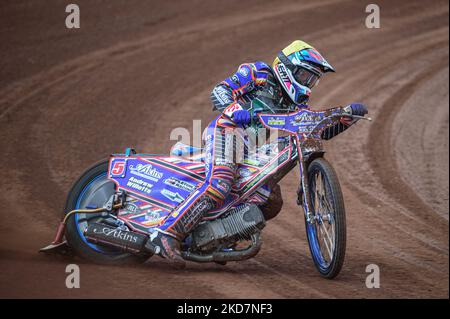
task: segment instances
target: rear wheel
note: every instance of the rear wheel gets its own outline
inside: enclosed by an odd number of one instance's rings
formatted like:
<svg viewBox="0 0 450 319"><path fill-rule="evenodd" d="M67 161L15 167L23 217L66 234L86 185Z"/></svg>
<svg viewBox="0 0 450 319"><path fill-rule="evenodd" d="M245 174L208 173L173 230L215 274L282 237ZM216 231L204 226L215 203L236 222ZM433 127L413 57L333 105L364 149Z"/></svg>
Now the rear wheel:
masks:
<svg viewBox="0 0 450 319"><path fill-rule="evenodd" d="M315 266L322 276L329 279L336 277L339 273L344 262L346 246L346 225L344 201L342 193L337 176L332 166L324 158L318 158L311 162L308 167L309 189L312 207L311 211L314 217L314 223L308 223L305 218L307 236L310 250Z"/></svg>
<svg viewBox="0 0 450 319"><path fill-rule="evenodd" d="M96 263L110 264L115 263L125 263L129 262L144 261L145 257L137 256L123 252L117 249L89 243L84 236L84 232L90 222L100 222L107 217L107 213L100 213L96 214L75 214L68 218L65 235L68 243L75 253L83 258ZM101 208L115 192L115 184L107 178L108 162L107 160L98 163L87 169L75 183L69 193L65 207L65 214L75 209L94 208Z"/></svg>

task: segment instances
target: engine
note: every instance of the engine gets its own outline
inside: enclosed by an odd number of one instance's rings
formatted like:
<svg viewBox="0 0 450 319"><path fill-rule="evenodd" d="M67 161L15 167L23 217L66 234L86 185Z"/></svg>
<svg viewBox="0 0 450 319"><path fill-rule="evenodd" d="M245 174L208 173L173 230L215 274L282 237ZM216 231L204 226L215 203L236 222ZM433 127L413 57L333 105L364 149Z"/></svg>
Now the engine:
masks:
<svg viewBox="0 0 450 319"><path fill-rule="evenodd" d="M192 243L194 248L206 251L225 245L234 243L240 240L249 240L253 234L260 231L265 225L265 220L262 211L254 204L247 204L231 209L225 216L199 224L192 233Z"/></svg>

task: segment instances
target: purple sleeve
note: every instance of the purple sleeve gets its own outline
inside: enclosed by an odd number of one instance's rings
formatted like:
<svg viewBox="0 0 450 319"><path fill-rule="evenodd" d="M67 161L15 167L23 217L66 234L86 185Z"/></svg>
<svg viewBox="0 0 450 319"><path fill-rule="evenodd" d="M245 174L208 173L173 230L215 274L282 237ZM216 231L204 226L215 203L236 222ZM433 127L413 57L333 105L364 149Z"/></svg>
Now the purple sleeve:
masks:
<svg viewBox="0 0 450 319"><path fill-rule="evenodd" d="M239 97L253 90L258 85L262 85L267 79L268 73L270 69L264 62L256 62L254 63L246 63L239 66L237 72L223 81L214 88L211 94L211 99L213 103L213 109L221 111L234 102L236 102Z"/></svg>

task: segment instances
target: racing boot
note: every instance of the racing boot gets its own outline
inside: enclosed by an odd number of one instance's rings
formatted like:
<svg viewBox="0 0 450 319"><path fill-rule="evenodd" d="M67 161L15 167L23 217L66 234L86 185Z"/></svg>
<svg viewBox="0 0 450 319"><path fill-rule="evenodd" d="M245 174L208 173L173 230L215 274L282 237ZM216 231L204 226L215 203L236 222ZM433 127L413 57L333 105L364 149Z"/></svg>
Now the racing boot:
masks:
<svg viewBox="0 0 450 319"><path fill-rule="evenodd" d="M145 246L149 251L156 255L158 255L173 262L174 265L178 268L185 268L185 261L181 255L181 242L176 238L159 231L154 231L151 235Z"/></svg>
<svg viewBox="0 0 450 319"><path fill-rule="evenodd" d="M215 206L215 203L207 194L199 197L193 198L188 209L180 213L176 211L172 214L160 228L151 234L150 238L146 244L146 248L151 252L162 257L174 262L175 266L183 267L185 261L181 255L181 242L192 230L200 221L204 213L205 213Z"/></svg>

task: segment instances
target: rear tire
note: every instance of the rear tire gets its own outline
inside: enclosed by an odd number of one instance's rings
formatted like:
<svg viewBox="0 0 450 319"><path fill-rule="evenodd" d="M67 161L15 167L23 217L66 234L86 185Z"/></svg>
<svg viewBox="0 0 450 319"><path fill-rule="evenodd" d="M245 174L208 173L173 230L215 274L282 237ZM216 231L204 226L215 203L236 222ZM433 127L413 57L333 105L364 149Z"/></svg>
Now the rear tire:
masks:
<svg viewBox="0 0 450 319"><path fill-rule="evenodd" d="M115 191L115 184L107 179L108 163L108 159L95 164L84 172L78 180L74 184L68 194L65 207L65 214L75 209L85 208L90 205L94 205L101 208ZM112 264L136 262L142 262L146 260L147 256L138 256L122 252L116 249L92 244L87 242L83 234L83 228L86 228L89 221L82 222L83 218L94 216L86 214L77 214L70 216L67 222L65 236L69 245L76 254L81 257L95 263L106 264ZM95 214L94 219L101 219L101 214Z"/></svg>
<svg viewBox="0 0 450 319"><path fill-rule="evenodd" d="M315 266L321 275L327 279L331 279L337 276L342 268L345 259L346 243L346 223L344 201L337 175L330 163L323 158L319 158L312 161L308 166L309 188L313 214L317 218L315 224L310 224L305 220L307 236L310 250ZM318 191L320 181L322 179L323 191L322 197ZM334 244L329 241L325 242L323 238L328 239L333 238Z"/></svg>

